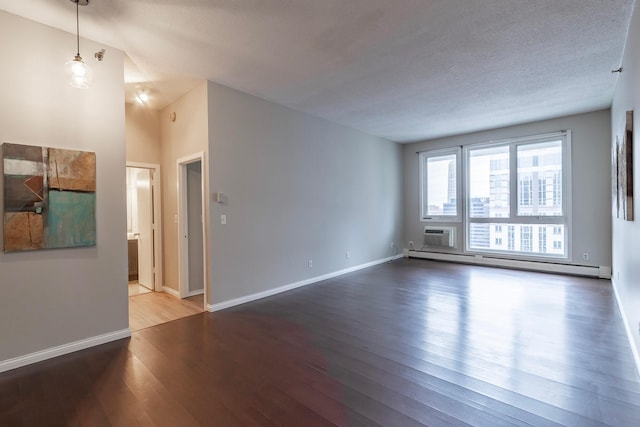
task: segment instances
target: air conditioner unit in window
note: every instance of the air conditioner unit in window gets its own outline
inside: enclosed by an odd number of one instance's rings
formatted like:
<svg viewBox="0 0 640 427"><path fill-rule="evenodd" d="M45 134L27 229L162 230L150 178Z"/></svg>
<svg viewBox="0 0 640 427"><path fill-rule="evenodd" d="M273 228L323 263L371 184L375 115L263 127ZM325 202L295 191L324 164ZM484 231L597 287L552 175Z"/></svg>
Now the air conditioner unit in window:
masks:
<svg viewBox="0 0 640 427"><path fill-rule="evenodd" d="M430 247L450 248L454 248L456 245L455 233L456 229L455 227L441 227L425 226L424 233L424 245Z"/></svg>

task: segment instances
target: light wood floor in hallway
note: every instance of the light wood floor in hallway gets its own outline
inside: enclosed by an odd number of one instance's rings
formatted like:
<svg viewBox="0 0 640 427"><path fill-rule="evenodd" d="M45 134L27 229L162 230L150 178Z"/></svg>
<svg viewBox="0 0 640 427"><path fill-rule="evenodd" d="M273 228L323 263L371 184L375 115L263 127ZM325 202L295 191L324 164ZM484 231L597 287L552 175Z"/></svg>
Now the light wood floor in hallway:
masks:
<svg viewBox="0 0 640 427"><path fill-rule="evenodd" d="M129 323L131 331L136 331L193 315L204 312L204 295L199 295L183 299L178 298L163 292L149 292L146 293L129 296Z"/></svg>

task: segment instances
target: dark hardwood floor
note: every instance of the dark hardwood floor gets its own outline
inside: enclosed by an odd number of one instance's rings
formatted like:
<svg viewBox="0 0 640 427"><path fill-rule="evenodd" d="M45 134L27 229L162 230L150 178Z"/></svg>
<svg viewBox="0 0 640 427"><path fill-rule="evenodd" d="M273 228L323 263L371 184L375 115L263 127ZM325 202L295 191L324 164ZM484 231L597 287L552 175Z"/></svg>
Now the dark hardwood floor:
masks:
<svg viewBox="0 0 640 427"><path fill-rule="evenodd" d="M135 332L130 338L0 374L0 426L80 425L91 426L159 425L164 426L420 426L425 425L640 426L640 382L609 281L407 259L371 268L217 313L204 313Z"/></svg>

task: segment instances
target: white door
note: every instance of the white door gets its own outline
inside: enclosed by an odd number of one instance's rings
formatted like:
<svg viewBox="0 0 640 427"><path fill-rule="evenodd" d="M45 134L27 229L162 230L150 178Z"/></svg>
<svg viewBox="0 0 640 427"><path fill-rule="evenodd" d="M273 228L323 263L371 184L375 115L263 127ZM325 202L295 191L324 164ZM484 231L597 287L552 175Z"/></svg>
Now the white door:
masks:
<svg viewBox="0 0 640 427"><path fill-rule="evenodd" d="M153 290L154 288L153 265L153 202L151 180L151 175L152 171L148 169L138 169L136 175L137 204L138 220L138 278L139 284Z"/></svg>

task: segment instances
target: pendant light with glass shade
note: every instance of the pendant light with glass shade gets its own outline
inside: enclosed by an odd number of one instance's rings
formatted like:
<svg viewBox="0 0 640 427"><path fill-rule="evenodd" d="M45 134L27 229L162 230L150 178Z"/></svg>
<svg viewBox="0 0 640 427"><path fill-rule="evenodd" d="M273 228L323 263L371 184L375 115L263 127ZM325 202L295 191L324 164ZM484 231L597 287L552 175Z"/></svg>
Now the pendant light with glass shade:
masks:
<svg viewBox="0 0 640 427"><path fill-rule="evenodd" d="M88 89L93 82L93 71L89 65L84 62L80 54L79 31L79 5L87 6L90 0L69 0L76 4L76 30L77 52L73 59L65 63L66 74L68 75L70 85L75 88Z"/></svg>

